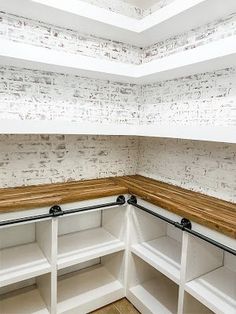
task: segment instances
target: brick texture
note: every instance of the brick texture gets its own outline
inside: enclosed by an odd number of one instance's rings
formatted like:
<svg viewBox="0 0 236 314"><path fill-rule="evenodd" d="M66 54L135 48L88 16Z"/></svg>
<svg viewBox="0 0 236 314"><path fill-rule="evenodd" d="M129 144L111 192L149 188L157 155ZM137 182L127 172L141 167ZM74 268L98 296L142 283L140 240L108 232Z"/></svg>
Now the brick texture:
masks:
<svg viewBox="0 0 236 314"><path fill-rule="evenodd" d="M195 141L171 139L151 138L140 139L138 173L152 178L206 194L210 195L230 201L236 202L236 144L229 144Z"/></svg>
<svg viewBox="0 0 236 314"><path fill-rule="evenodd" d="M135 174L137 166L137 161L138 143L136 139L131 137L113 136L93 136L37 135L0 135L0 187L16 186L57 182L64 182L74 180L89 179L130 174Z"/></svg>

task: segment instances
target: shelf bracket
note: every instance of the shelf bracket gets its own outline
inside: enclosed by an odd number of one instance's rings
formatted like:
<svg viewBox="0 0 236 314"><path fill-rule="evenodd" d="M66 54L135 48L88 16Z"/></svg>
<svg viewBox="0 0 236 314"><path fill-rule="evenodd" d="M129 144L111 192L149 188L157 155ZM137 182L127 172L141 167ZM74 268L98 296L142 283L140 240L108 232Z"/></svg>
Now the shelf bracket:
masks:
<svg viewBox="0 0 236 314"><path fill-rule="evenodd" d="M64 214L64 213L59 205L55 205L51 207L49 211L49 214L53 216L54 217L60 216Z"/></svg>

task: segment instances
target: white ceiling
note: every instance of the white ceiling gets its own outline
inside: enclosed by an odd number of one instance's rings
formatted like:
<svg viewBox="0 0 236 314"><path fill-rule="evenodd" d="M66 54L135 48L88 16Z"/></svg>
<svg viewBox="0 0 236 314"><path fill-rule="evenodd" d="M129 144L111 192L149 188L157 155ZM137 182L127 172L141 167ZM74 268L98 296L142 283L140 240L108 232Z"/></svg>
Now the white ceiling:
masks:
<svg viewBox="0 0 236 314"><path fill-rule="evenodd" d="M150 7L156 3L160 1L161 0L120 0L127 3L129 3L136 6L141 8L146 9Z"/></svg>

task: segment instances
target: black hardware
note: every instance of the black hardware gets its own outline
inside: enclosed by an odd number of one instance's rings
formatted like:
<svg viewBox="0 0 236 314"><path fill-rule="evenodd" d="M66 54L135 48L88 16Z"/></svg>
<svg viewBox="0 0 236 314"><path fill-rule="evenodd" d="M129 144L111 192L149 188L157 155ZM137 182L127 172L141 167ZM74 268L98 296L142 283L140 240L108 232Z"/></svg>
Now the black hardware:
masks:
<svg viewBox="0 0 236 314"><path fill-rule="evenodd" d="M181 224L184 228L185 229L190 229L191 230L192 229L192 225L190 220L186 218L182 218L181 223Z"/></svg>
<svg viewBox="0 0 236 314"><path fill-rule="evenodd" d="M60 206L59 205L55 205L51 207L49 211L50 214L54 217L60 216L64 214Z"/></svg>
<svg viewBox="0 0 236 314"><path fill-rule="evenodd" d="M121 195L119 196L118 196L115 202L93 205L85 207L72 209L68 210L62 210L60 206L59 205L55 205L51 207L48 214L45 214L34 216L25 217L14 219L4 221L0 221L0 227L15 224L23 223L25 222L38 220L43 219L51 218L74 213L87 211L97 209L115 206L120 206L126 203L125 196Z"/></svg>
<svg viewBox="0 0 236 314"><path fill-rule="evenodd" d="M38 220L50 218L52 217L52 214L41 214L43 215L32 216L20 218L9 220L4 221L0 221L0 227L3 226L5 226L15 224L19 224L25 222Z"/></svg>
<svg viewBox="0 0 236 314"><path fill-rule="evenodd" d="M190 220L183 218L180 223L174 221L156 213L151 210L146 208L147 207L142 206L137 203L137 199L135 196L131 196L129 200L127 202L135 207L140 209L174 226L181 230L189 233L213 245L231 254L236 255L236 250L233 249L207 237L191 229L192 227Z"/></svg>

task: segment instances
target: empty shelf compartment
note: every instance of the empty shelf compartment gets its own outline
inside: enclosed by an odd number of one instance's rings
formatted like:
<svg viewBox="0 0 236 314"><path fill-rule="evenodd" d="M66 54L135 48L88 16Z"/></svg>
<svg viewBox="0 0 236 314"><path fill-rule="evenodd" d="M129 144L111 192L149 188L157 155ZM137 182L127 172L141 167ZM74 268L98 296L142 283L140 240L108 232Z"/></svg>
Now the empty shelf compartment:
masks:
<svg viewBox="0 0 236 314"><path fill-rule="evenodd" d="M59 269L61 268L70 266L76 263L79 263L102 256L123 250L125 246L123 242L116 238L102 227L99 228L91 229L69 234L64 235L59 237L58 244L58 265Z"/></svg>
<svg viewBox="0 0 236 314"><path fill-rule="evenodd" d="M192 295L197 299L216 313L220 313L235 314L236 312L236 272L226 267L222 267L210 272L187 283L186 284L186 291Z"/></svg>

